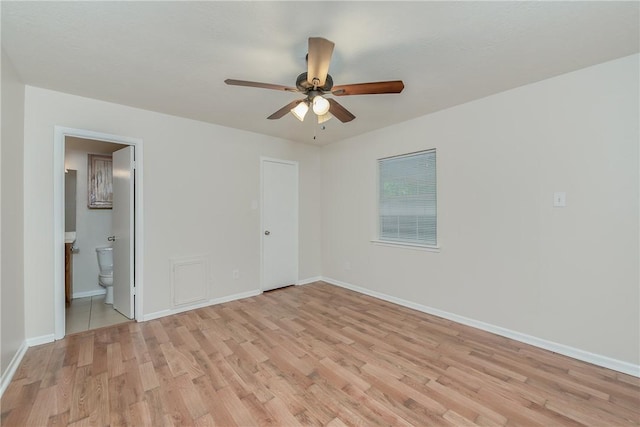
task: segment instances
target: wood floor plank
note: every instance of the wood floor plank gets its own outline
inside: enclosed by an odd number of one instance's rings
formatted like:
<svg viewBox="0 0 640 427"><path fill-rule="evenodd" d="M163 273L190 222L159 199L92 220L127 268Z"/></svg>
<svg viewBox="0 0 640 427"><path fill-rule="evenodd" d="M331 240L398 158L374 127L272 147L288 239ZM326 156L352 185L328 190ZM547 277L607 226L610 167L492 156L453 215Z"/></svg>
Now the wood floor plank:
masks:
<svg viewBox="0 0 640 427"><path fill-rule="evenodd" d="M140 373L140 378L142 382L142 387L145 392L160 386L153 366L153 364L150 360L149 362L145 362L138 365Z"/></svg>
<svg viewBox="0 0 640 427"><path fill-rule="evenodd" d="M85 366L83 367L79 367L75 370L75 374L73 386L72 398L70 406L70 422L74 422L80 420L89 416L90 412L90 394L92 390L91 366Z"/></svg>
<svg viewBox="0 0 640 427"><path fill-rule="evenodd" d="M27 426L27 420L33 410L32 402L36 399L31 399L29 404L26 404L22 406L15 407L11 410L7 412L3 412L0 425L7 426Z"/></svg>
<svg viewBox="0 0 640 427"><path fill-rule="evenodd" d="M193 356L201 368L204 374L209 380L215 390L228 386L229 383L222 372L216 367L215 363L222 358L213 359L207 354L203 350L193 352ZM199 377L194 379L194 383L200 377Z"/></svg>
<svg viewBox="0 0 640 427"><path fill-rule="evenodd" d="M157 372L160 384L159 391L161 402L160 406L164 413L165 423L168 422L172 425L193 425L193 420L172 374L168 366L162 366ZM185 372L181 375L187 375ZM154 389L147 393L155 391Z"/></svg>
<svg viewBox="0 0 640 427"><path fill-rule="evenodd" d="M41 387L48 387L56 384L58 379L56 374L63 368L65 349L61 347L55 347L52 352L50 357L41 383Z"/></svg>
<svg viewBox="0 0 640 427"><path fill-rule="evenodd" d="M173 425L173 422L165 423L165 413L162 402L161 391L159 387L152 389L145 392L145 396L143 401L147 404L147 409L149 417L148 421L148 425L154 426ZM135 416L139 413L139 408L134 408Z"/></svg>
<svg viewBox="0 0 640 427"><path fill-rule="evenodd" d="M461 427L470 427L479 425L472 421L449 409L444 415L443 413L443 418L455 425Z"/></svg>
<svg viewBox="0 0 640 427"><path fill-rule="evenodd" d="M215 427L216 425L214 418L209 414L208 413L194 421L194 427Z"/></svg>
<svg viewBox="0 0 640 427"><path fill-rule="evenodd" d="M39 346L34 348L34 353L27 351L14 377L15 378L26 378L29 382L42 381L47 372L47 368L52 354L55 349L55 346ZM77 351L75 357L77 361Z"/></svg>
<svg viewBox="0 0 640 427"><path fill-rule="evenodd" d="M396 413L386 406L381 402L370 396L364 391L350 384L348 384L341 389L344 393L352 398L358 404L367 408L371 413L375 415L375 418L380 420L385 424L400 427L410 427L411 425L408 421L399 414Z"/></svg>
<svg viewBox="0 0 640 427"><path fill-rule="evenodd" d="M69 420L69 412L67 411L68 412L59 413L50 417L47 424L47 427L63 427L69 425L68 418ZM11 425L13 424L9 424L7 425Z"/></svg>
<svg viewBox="0 0 640 427"><path fill-rule="evenodd" d="M108 341L100 341L96 339L94 342L94 347L92 367L92 373L97 374L104 372L108 372L108 365L107 356L108 354L107 349L108 345ZM74 364L70 366L75 366Z"/></svg>
<svg viewBox="0 0 640 427"><path fill-rule="evenodd" d="M56 373L57 397L57 413L62 413L69 412L71 407L74 387L76 366L63 366Z"/></svg>
<svg viewBox="0 0 640 427"><path fill-rule="evenodd" d="M169 337L161 320L151 320L150 323L151 328L156 339L158 343L166 343L170 341Z"/></svg>
<svg viewBox="0 0 640 427"><path fill-rule="evenodd" d="M129 410L131 416L132 426L152 426L151 422L152 418L146 401L140 401L130 405Z"/></svg>
<svg viewBox="0 0 640 427"><path fill-rule="evenodd" d="M123 361L120 342L113 342L107 346L107 366L110 379L121 375L125 372L124 362Z"/></svg>
<svg viewBox="0 0 640 427"><path fill-rule="evenodd" d="M286 405L290 413L298 416L306 412L305 416L311 420L308 424L315 425L323 425L327 423L336 416L336 412L331 407L315 400L311 394L308 388L304 390L291 383L281 376L277 374L277 369L273 368L267 361L263 366L265 370L259 372L270 372L272 375L267 376L269 389L275 395Z"/></svg>
<svg viewBox="0 0 640 427"><path fill-rule="evenodd" d="M50 416L55 415L57 410L56 393L56 386L40 389L33 404L34 409L30 413L25 425L31 425L36 426L47 425L49 420Z"/></svg>
<svg viewBox="0 0 640 427"><path fill-rule="evenodd" d="M149 352L144 337L141 327L134 328L133 325L141 325L134 323L130 323L131 327L131 336L133 353L133 357L140 363L144 363L150 360Z"/></svg>
<svg viewBox="0 0 640 427"><path fill-rule="evenodd" d="M130 403L125 395L126 391L126 374L122 374L117 376L109 378L109 405L109 424L112 426L122 426L131 425L131 415L129 409Z"/></svg>
<svg viewBox="0 0 640 427"><path fill-rule="evenodd" d="M276 396L264 404L265 406L272 416L274 421L273 422L274 425L285 425L294 426L300 423L298 419L289 410L286 405L279 397Z"/></svg>
<svg viewBox="0 0 640 427"><path fill-rule="evenodd" d="M189 375L192 379L203 375L203 373L192 354L185 348L177 348L171 342L160 344L160 346L170 369L174 377L176 377L185 373Z"/></svg>
<svg viewBox="0 0 640 427"><path fill-rule="evenodd" d="M89 335L84 337L80 340L79 347L79 352L77 366L79 367L89 365L93 363L94 337L93 335Z"/></svg>
<svg viewBox="0 0 640 427"><path fill-rule="evenodd" d="M180 395L192 419L197 419L208 413L208 411L188 374L184 374L175 378L175 384Z"/></svg>
<svg viewBox="0 0 640 427"><path fill-rule="evenodd" d="M251 414L248 407L244 405L241 400L231 387L226 387L217 391L217 396L237 425L242 426L252 426L259 425L257 421Z"/></svg>
<svg viewBox="0 0 640 427"><path fill-rule="evenodd" d="M178 426L276 426L293 425L326 426L382 425L405 426L441 425L446 426L640 426L640 378L591 365L519 342L320 282L304 286L291 287L236 301L202 308L142 323L129 323L76 334L53 343L29 348L0 402L0 423L4 426Z"/></svg>
<svg viewBox="0 0 640 427"><path fill-rule="evenodd" d="M193 380L195 386L203 401L208 408L208 412L211 416L215 425L224 426L234 426L236 423L227 409L222 404L217 395L217 392L206 375Z"/></svg>
<svg viewBox="0 0 640 427"><path fill-rule="evenodd" d="M41 382L31 382L26 378L22 378L18 379L13 379L12 381L8 386L0 402L1 413L3 417L16 407L25 404L25 402L29 402L33 401L40 387Z"/></svg>
<svg viewBox="0 0 640 427"><path fill-rule="evenodd" d="M147 346L149 358L152 362L155 369L159 369L163 366L167 366L167 362L160 346L160 344L157 340L153 334L149 338L145 339Z"/></svg>
<svg viewBox="0 0 640 427"><path fill-rule="evenodd" d="M133 344L130 323L125 323L114 326L113 328L119 331L119 336L118 341L120 342L121 346L122 357L124 361L130 360L136 357L135 349ZM135 324L133 326L135 329Z"/></svg>
<svg viewBox="0 0 640 427"><path fill-rule="evenodd" d="M93 384L94 388L91 394L92 402L92 411L90 417L94 422L97 425L105 426L110 424L110 411L109 388L109 380L107 372L102 372L97 375L95 375Z"/></svg>

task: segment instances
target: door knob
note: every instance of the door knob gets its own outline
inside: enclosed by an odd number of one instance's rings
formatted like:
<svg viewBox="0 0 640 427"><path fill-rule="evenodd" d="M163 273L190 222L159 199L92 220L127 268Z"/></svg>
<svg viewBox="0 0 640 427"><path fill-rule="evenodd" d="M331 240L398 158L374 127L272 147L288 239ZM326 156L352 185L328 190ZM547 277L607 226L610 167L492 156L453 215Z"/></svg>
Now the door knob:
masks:
<svg viewBox="0 0 640 427"><path fill-rule="evenodd" d="M110 236L109 238L108 236L108 241L112 241L112 242L116 240L115 236Z"/></svg>
<svg viewBox="0 0 640 427"><path fill-rule="evenodd" d="M269 234L270 236L270 231L267 230L263 233L268 236Z"/></svg>

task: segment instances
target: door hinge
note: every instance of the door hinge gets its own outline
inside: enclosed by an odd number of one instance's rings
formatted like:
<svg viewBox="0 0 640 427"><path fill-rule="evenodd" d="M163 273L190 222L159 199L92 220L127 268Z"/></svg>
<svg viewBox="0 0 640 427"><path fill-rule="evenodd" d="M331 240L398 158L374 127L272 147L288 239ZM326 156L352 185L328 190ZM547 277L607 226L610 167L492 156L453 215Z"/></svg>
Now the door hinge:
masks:
<svg viewBox="0 0 640 427"><path fill-rule="evenodd" d="M132 162L132 169L134 169L134 171L137 167L136 161L134 159Z"/></svg>
<svg viewBox="0 0 640 427"><path fill-rule="evenodd" d="M136 288L134 285L133 290L133 295L136 295Z"/></svg>

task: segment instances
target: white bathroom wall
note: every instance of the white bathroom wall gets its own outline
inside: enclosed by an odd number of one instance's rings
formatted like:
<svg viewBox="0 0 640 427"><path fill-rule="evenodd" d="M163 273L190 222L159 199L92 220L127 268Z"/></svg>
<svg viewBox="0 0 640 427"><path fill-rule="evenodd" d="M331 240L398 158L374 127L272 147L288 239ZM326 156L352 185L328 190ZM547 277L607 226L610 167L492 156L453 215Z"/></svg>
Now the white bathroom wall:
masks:
<svg viewBox="0 0 640 427"><path fill-rule="evenodd" d="M76 242L74 246L78 249L73 255L73 294L74 298L104 293L104 289L98 283L98 275L99 271L95 248L101 246L110 246L110 242L106 239L111 235L111 209L88 209L87 194L88 152L73 150L65 150L65 167L77 170L76 205Z"/></svg>
<svg viewBox="0 0 640 427"><path fill-rule="evenodd" d="M385 295L638 366L640 362L639 209L639 55L634 55L542 81L324 147L322 159L323 273L328 278ZM439 253L375 245L369 241L377 236L377 158L434 148L437 152ZM552 203L554 191L567 192L567 207L554 209Z"/></svg>
<svg viewBox="0 0 640 427"><path fill-rule="evenodd" d="M23 234L24 230L23 183L24 163L23 158L25 87L19 78L9 59L2 49L1 66L1 109L0 184L1 223L0 294L0 370L1 378L0 389L5 389L8 372L17 369L17 362L26 348L25 341L25 304L23 283L24 273L24 251Z"/></svg>
<svg viewBox="0 0 640 427"><path fill-rule="evenodd" d="M300 165L300 279L319 277L321 273L320 238L320 151L317 147L115 104L27 86L25 101L25 249L25 295L30 304L26 322L27 337L47 336L53 333L53 205L52 186L53 164L53 130L56 125L143 139L144 175L144 239L142 243L144 252L144 315L163 313L172 308L171 259L204 256L208 261L207 298L221 299L258 291L259 287L260 229L260 210L253 208L260 198L260 156L298 161ZM239 278L233 279L232 272L239 269Z"/></svg>

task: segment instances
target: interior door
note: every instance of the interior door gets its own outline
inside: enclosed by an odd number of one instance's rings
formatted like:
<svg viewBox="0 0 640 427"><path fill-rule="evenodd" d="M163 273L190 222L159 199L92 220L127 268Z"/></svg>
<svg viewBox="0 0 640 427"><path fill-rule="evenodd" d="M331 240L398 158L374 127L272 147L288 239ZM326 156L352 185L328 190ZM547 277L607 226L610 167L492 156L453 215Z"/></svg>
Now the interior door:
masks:
<svg viewBox="0 0 640 427"><path fill-rule="evenodd" d="M290 285L296 284L298 271L298 163L263 159L262 164L262 222L263 226L262 235L262 290L268 290Z"/></svg>
<svg viewBox="0 0 640 427"><path fill-rule="evenodd" d="M128 318L134 318L134 181L134 149L131 145L113 153L113 194L112 227L115 238L113 245L113 261L114 265L113 278L114 308Z"/></svg>

